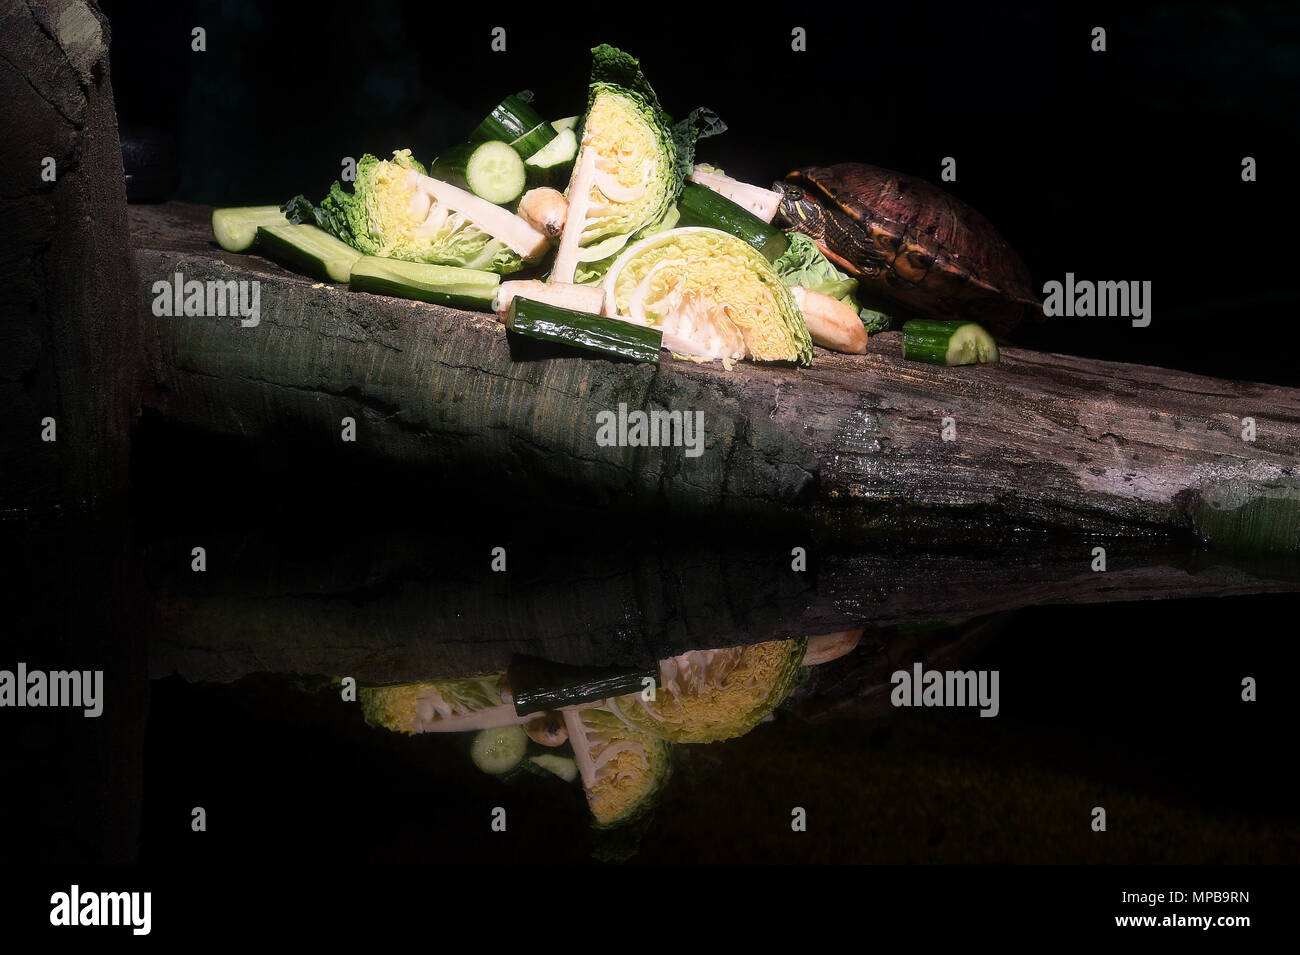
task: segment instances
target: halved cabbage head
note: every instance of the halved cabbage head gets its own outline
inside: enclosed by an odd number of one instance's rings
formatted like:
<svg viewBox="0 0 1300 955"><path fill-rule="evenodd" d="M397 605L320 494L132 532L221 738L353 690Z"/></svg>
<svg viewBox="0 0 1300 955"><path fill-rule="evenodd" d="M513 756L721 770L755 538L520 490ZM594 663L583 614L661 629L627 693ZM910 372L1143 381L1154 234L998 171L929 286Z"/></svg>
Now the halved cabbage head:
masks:
<svg viewBox="0 0 1300 955"><path fill-rule="evenodd" d="M605 308L610 316L662 329L664 347L677 354L707 359L784 360L806 365L812 361L812 341L794 296L762 254L743 241L717 229L687 227L658 232L634 244L615 261L605 278Z"/></svg>
<svg viewBox="0 0 1300 955"><path fill-rule="evenodd" d="M660 662L660 682L651 701L641 691L609 700L607 704L628 726L677 743L713 742L746 734L784 701L793 688L807 645L806 639L776 641L726 649L691 652Z"/></svg>
<svg viewBox="0 0 1300 955"><path fill-rule="evenodd" d="M632 822L653 808L656 797L671 775L670 747L668 743L630 728L616 716L602 707L565 709L565 720L590 809L598 828L618 826Z"/></svg>
<svg viewBox="0 0 1300 955"><path fill-rule="evenodd" d="M431 193L424 166L412 157L410 149L396 150L391 160L381 160L367 153L358 163L353 191L349 193L336 181L315 214L318 224L365 254L417 262L465 267L507 274L520 270L525 262L545 251L545 241L539 232L535 241L524 221L504 210L447 185L446 189L464 202Z"/></svg>
<svg viewBox="0 0 1300 955"><path fill-rule="evenodd" d="M500 676L434 681L359 688L358 694L367 724L407 734L468 731L522 723L526 720L516 715L513 703L503 699Z"/></svg>
<svg viewBox="0 0 1300 955"><path fill-rule="evenodd" d="M567 192L569 208L551 281L595 281L632 236L660 222L669 213L680 185L675 173L677 147L659 110L637 93L610 83L596 82L591 85L590 105L583 124L581 144Z"/></svg>

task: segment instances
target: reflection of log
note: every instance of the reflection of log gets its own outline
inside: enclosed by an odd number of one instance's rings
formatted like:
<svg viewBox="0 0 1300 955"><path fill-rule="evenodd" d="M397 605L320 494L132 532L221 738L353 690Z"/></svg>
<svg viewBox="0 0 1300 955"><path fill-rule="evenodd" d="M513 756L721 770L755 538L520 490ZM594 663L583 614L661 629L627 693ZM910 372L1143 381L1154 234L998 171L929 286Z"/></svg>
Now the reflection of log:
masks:
<svg viewBox="0 0 1300 955"><path fill-rule="evenodd" d="M1249 504L1251 516L1274 519L1273 547L1300 547L1296 462L1300 451L1300 391L1216 380L1173 371L1007 349L1000 367L940 368L902 361L897 333L878 336L865 357L821 353L809 371L744 363L732 371L668 359L654 367L552 356L525 361L492 317L360 294L293 276L258 257L223 254L211 244L205 208L174 205L131 210L144 307L153 302L152 284L180 272L189 280L261 279L261 324L243 329L236 318L149 318L156 385L147 401L173 419L222 433L338 442L342 417L357 419L359 453L421 466L468 481L505 480L515 493L601 503L632 499L699 513L766 514L797 510L848 534L934 531L944 537L996 538L1027 527L1115 533L1203 530L1232 544L1239 534L1207 501ZM687 458L681 448L598 447L595 417L624 403L634 409L703 411L708 445L702 457ZM1251 444L1240 437L1242 416L1257 418L1257 439ZM945 416L957 426L955 442L939 437Z"/></svg>
<svg viewBox="0 0 1300 955"><path fill-rule="evenodd" d="M197 576L186 571L181 543L160 544L154 553L163 627L151 647L153 675L180 674L190 679L224 681L259 671L349 675L374 682L502 670L513 651L574 663L638 663L693 649L836 631L864 623L873 626L972 617L1026 606L1300 590L1300 568L1292 562L1237 564L1134 544L1112 555L1112 570L1094 573L1087 542L996 554L869 555L816 561L807 575L793 573L779 551L710 550L684 544L679 552L634 548L616 554L577 549L567 556L517 543L508 576L466 571L462 562L436 564L437 540L386 537L354 542L345 555L303 540L293 553L267 535L211 541L210 554L239 555L226 569Z"/></svg>
<svg viewBox="0 0 1300 955"><path fill-rule="evenodd" d="M812 669L808 679L798 687L785 707L803 719L813 722L847 717L870 718L883 716L891 710L892 674L898 670L908 671L917 662L927 670L965 669L972 658L989 645L1005 623L1008 615L999 614L974 620L909 627L885 627L869 629L852 653Z"/></svg>

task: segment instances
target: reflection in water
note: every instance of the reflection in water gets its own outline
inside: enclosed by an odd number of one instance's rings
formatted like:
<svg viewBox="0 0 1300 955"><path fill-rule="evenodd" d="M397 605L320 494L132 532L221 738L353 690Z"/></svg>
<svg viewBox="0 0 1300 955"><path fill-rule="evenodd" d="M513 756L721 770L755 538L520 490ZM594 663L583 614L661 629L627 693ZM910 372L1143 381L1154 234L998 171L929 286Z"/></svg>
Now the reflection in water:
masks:
<svg viewBox="0 0 1300 955"><path fill-rule="evenodd" d="M712 743L742 736L766 719L791 695L802 669L838 659L853 650L862 636L861 629L807 638L780 640L728 648L689 651L660 661L656 671L540 666L536 660L518 657L504 674L360 688L359 696L366 723L400 733L473 733L469 754L477 768L506 782L526 772L571 783L580 779L595 826L604 830L646 822L672 773L673 746ZM606 696L596 691L619 686L627 692Z"/></svg>

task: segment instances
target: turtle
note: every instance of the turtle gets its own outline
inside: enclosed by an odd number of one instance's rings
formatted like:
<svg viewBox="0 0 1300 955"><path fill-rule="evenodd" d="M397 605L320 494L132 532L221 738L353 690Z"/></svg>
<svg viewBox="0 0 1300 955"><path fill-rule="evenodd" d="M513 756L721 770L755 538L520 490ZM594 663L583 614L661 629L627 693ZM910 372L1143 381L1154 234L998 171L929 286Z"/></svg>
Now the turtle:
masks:
<svg viewBox="0 0 1300 955"><path fill-rule="evenodd" d="M1017 254L986 218L969 206L930 183L906 174L863 163L843 163L797 169L774 187L782 196L776 215L778 225L808 234L834 264L857 278L864 290L875 290L907 310L929 318L978 321L997 337L1003 337L1027 317L1043 318L1040 302L1034 297L1027 268Z"/></svg>

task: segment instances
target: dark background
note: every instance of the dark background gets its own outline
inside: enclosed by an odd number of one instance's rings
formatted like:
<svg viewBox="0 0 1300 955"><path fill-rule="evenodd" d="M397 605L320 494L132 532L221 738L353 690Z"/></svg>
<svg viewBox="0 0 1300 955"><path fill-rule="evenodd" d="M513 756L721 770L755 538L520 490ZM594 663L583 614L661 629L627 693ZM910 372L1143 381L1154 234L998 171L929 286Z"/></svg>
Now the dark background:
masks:
<svg viewBox="0 0 1300 955"><path fill-rule="evenodd" d="M176 135L183 165L178 197L221 206L276 202L303 191L318 199L338 175L342 157L409 146L426 161L464 136L505 93L531 87L542 114L559 118L583 109L590 46L608 41L639 56L666 109L678 116L703 103L724 117L731 130L703 144L699 156L742 179L765 185L798 166L862 160L938 181L942 157L956 157L958 179L944 187L988 216L1026 260L1036 288L1071 271L1080 279L1152 281L1153 324L1137 330L1125 318L1062 319L1019 336L1032 347L1178 367L1234 378L1300 384L1288 343L1295 312L1297 115L1300 105L1300 16L1294 3L1140 5L1056 4L989 10L982 4L667 5L639 18L640 7L520 8L395 1L260 4L249 0L193 0L161 5L105 1L113 27L113 75L121 121L157 126ZM1258 182L1242 183L1240 159L1249 154L1258 162ZM808 52L789 50L793 26L808 30ZM507 53L490 52L492 27L507 29ZM1107 28L1107 53L1091 52L1091 28ZM207 29L207 52L190 51L190 29Z"/></svg>

